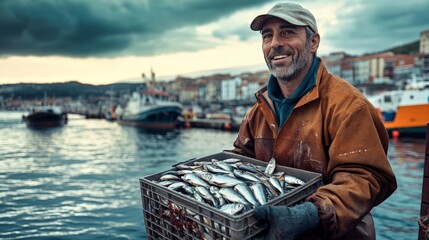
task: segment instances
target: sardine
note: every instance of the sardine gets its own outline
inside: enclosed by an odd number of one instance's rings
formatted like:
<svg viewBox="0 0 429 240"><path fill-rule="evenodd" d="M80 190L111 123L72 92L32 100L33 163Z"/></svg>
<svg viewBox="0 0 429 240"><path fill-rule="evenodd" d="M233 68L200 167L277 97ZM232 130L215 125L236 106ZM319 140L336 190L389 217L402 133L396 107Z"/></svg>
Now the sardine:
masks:
<svg viewBox="0 0 429 240"><path fill-rule="evenodd" d="M273 177L271 177L268 179L272 186L278 191L280 195L284 193L284 190L281 185L278 179L277 178L272 176Z"/></svg>
<svg viewBox="0 0 429 240"><path fill-rule="evenodd" d="M189 169L181 169L183 170L179 170L177 171L178 175L184 175L189 173L193 173L193 171Z"/></svg>
<svg viewBox="0 0 429 240"><path fill-rule="evenodd" d="M273 197L278 197L279 195L279 193L274 186L270 183L269 179L265 178L261 178L261 182L266 188Z"/></svg>
<svg viewBox="0 0 429 240"><path fill-rule="evenodd" d="M272 175L277 178L279 181L282 188L286 187L285 186L284 177L285 179L285 173L283 172L277 172Z"/></svg>
<svg viewBox="0 0 429 240"><path fill-rule="evenodd" d="M176 168L180 169L184 170L182 169L194 170L200 168L201 168L201 166L191 165L179 164L175 166L177 167Z"/></svg>
<svg viewBox="0 0 429 240"><path fill-rule="evenodd" d="M214 165L210 165L212 164L208 165L205 166L209 172L213 173L228 174L231 172L227 170L225 170L223 169Z"/></svg>
<svg viewBox="0 0 429 240"><path fill-rule="evenodd" d="M159 181L158 183L159 185L167 187L168 186L176 182L177 182L179 181L170 180L167 180L163 181Z"/></svg>
<svg viewBox="0 0 429 240"><path fill-rule="evenodd" d="M218 206L218 204L215 198L214 197L207 188L200 186L196 186L195 189L207 202L211 203L211 205L217 208Z"/></svg>
<svg viewBox="0 0 429 240"><path fill-rule="evenodd" d="M189 186L185 186L184 188L183 186L183 189L187 195L188 195L198 201L198 202L205 203L204 199L202 197L193 187Z"/></svg>
<svg viewBox="0 0 429 240"><path fill-rule="evenodd" d="M253 184L250 187L253 192L255 197L261 205L262 205L266 204L267 200L264 186L261 182L257 182Z"/></svg>
<svg viewBox="0 0 429 240"><path fill-rule="evenodd" d="M245 209L245 205L240 203L229 203L224 205L219 208L221 211L231 215L235 215L239 213L243 210Z"/></svg>
<svg viewBox="0 0 429 240"><path fill-rule="evenodd" d="M166 175L162 175L160 178L161 181L165 181L169 180L180 181L180 177L176 176L178 175L168 174L164 174Z"/></svg>
<svg viewBox="0 0 429 240"><path fill-rule="evenodd" d="M262 173L264 172L259 169L254 165L250 163L236 163L235 165L238 169L250 172L260 174L264 174Z"/></svg>
<svg viewBox="0 0 429 240"><path fill-rule="evenodd" d="M226 188L221 188L219 191L222 196L228 201L232 203L241 203L245 205L249 205L249 202L239 193L231 188L225 187Z"/></svg>
<svg viewBox="0 0 429 240"><path fill-rule="evenodd" d="M221 206L225 204L226 204L226 202L224 198L222 196L219 191L219 188L215 186L211 186L209 190L212 195L216 198L218 203L219 203L219 206Z"/></svg>
<svg viewBox="0 0 429 240"><path fill-rule="evenodd" d="M184 182L180 181L181 182L176 182L168 186L168 188L173 190L178 191L184 187L189 185L188 184Z"/></svg>
<svg viewBox="0 0 429 240"><path fill-rule="evenodd" d="M271 159L268 163L265 169L264 173L269 175L271 176L274 172L276 168L276 160L273 158L271 158Z"/></svg>
<svg viewBox="0 0 429 240"><path fill-rule="evenodd" d="M248 185L243 183L244 184L238 184L234 187L234 191L235 190L239 193L250 203L255 207L260 205L260 204L256 198L253 192Z"/></svg>
<svg viewBox="0 0 429 240"><path fill-rule="evenodd" d="M285 180L285 183L293 185L304 185L305 183L304 181L296 177L289 175L285 175L284 182Z"/></svg>
<svg viewBox="0 0 429 240"><path fill-rule="evenodd" d="M233 172L234 176L238 177L237 178L250 181L255 182L259 181L259 178L257 177L252 173L242 170L238 169L234 169Z"/></svg>
<svg viewBox="0 0 429 240"><path fill-rule="evenodd" d="M214 185L220 187L232 187L238 184L243 183L243 181L237 179L232 177L223 175L207 173L205 172L201 172L199 173L195 173L201 178L212 185Z"/></svg>
<svg viewBox="0 0 429 240"><path fill-rule="evenodd" d="M219 161L217 162L213 162L213 166L214 165L226 171L231 172L233 171L233 169L231 165L225 162Z"/></svg>
<svg viewBox="0 0 429 240"><path fill-rule="evenodd" d="M223 162L231 164L234 163L241 162L241 160L237 158L228 158L223 160L221 161Z"/></svg>
<svg viewBox="0 0 429 240"><path fill-rule="evenodd" d="M207 182L202 179L195 173L191 173L189 174L185 174L185 175L181 177L184 181L189 183L195 186L202 186L207 188L211 187L210 186Z"/></svg>

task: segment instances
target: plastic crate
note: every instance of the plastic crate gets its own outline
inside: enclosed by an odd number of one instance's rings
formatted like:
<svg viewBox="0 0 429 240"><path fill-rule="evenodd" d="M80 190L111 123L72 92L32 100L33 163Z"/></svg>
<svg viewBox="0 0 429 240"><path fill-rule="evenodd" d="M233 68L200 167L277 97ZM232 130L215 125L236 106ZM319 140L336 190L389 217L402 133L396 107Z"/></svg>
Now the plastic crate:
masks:
<svg viewBox="0 0 429 240"><path fill-rule="evenodd" d="M181 193L169 189L156 183L159 179L163 172L140 178L140 183L143 212L148 239L250 239L263 230L266 226L265 224L257 221L253 216L253 209L238 215L231 215L224 213L208 204L200 203ZM292 205L303 200L323 184L321 174L298 169L281 166L277 166L276 171L283 171L285 174L297 177L305 181L305 185L300 186L278 197L267 202L267 204L274 205ZM192 159L182 163L189 165L196 161L211 161L211 159L216 159L221 160L229 158L237 158L244 162L248 162L265 167L268 163L229 152L221 152L219 153L196 159ZM185 211L191 211L197 217L192 217ZM174 168L165 171L176 170Z"/></svg>

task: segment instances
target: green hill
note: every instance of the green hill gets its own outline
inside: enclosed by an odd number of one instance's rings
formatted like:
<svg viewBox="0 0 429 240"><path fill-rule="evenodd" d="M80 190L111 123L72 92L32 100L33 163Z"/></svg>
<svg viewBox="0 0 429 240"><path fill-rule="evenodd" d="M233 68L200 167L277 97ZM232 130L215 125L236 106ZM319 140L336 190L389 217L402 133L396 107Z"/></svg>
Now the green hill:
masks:
<svg viewBox="0 0 429 240"><path fill-rule="evenodd" d="M407 54L418 53L419 51L419 47L420 41L418 40L412 42L388 49L384 51L381 52L385 52L389 51L393 52L395 54Z"/></svg>
<svg viewBox="0 0 429 240"><path fill-rule="evenodd" d="M97 85L85 84L75 81L70 81L70 82L39 84L30 83L8 84L0 84L0 99L14 98L15 99L43 99L45 91L48 97L70 97L74 99L81 98L86 98L90 96L107 96L111 90L117 94L129 93L135 90L142 83L119 83L104 85Z"/></svg>

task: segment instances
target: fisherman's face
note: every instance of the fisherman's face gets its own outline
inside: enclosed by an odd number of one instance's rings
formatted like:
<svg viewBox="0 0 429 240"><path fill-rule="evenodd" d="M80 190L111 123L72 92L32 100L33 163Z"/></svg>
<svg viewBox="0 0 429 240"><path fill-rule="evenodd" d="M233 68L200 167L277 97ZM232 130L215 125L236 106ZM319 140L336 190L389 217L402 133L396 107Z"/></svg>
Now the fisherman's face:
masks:
<svg viewBox="0 0 429 240"><path fill-rule="evenodd" d="M261 31L262 39L262 46L264 57L271 74L281 81L290 81L302 75L305 75L304 70L311 65L313 58L313 53L317 50L318 44L313 43L313 39L307 41L305 27L293 25L277 18L272 18L265 23Z"/></svg>

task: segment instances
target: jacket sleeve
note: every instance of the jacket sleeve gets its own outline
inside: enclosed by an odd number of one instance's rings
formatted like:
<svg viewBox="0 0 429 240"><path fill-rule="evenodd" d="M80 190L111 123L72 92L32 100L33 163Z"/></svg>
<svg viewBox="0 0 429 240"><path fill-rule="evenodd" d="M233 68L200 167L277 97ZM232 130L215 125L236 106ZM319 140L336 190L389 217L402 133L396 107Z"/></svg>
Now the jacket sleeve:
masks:
<svg viewBox="0 0 429 240"><path fill-rule="evenodd" d="M253 109L251 109L244 117L240 125L240 127L238 135L236 139L233 144L234 148L232 151L238 154L244 155L245 156L254 158L255 157L254 146L254 142L253 137L250 126L249 118L253 113Z"/></svg>
<svg viewBox="0 0 429 240"><path fill-rule="evenodd" d="M365 105L361 105L344 113L340 116L333 115L327 122L328 133L326 133L331 142L328 151L329 159L327 173L329 183L321 187L307 199L317 205L320 217L330 237L335 238L340 237L355 227L362 218L375 206L379 204L392 194L396 188L396 179L387 158L388 135L375 109Z"/></svg>

